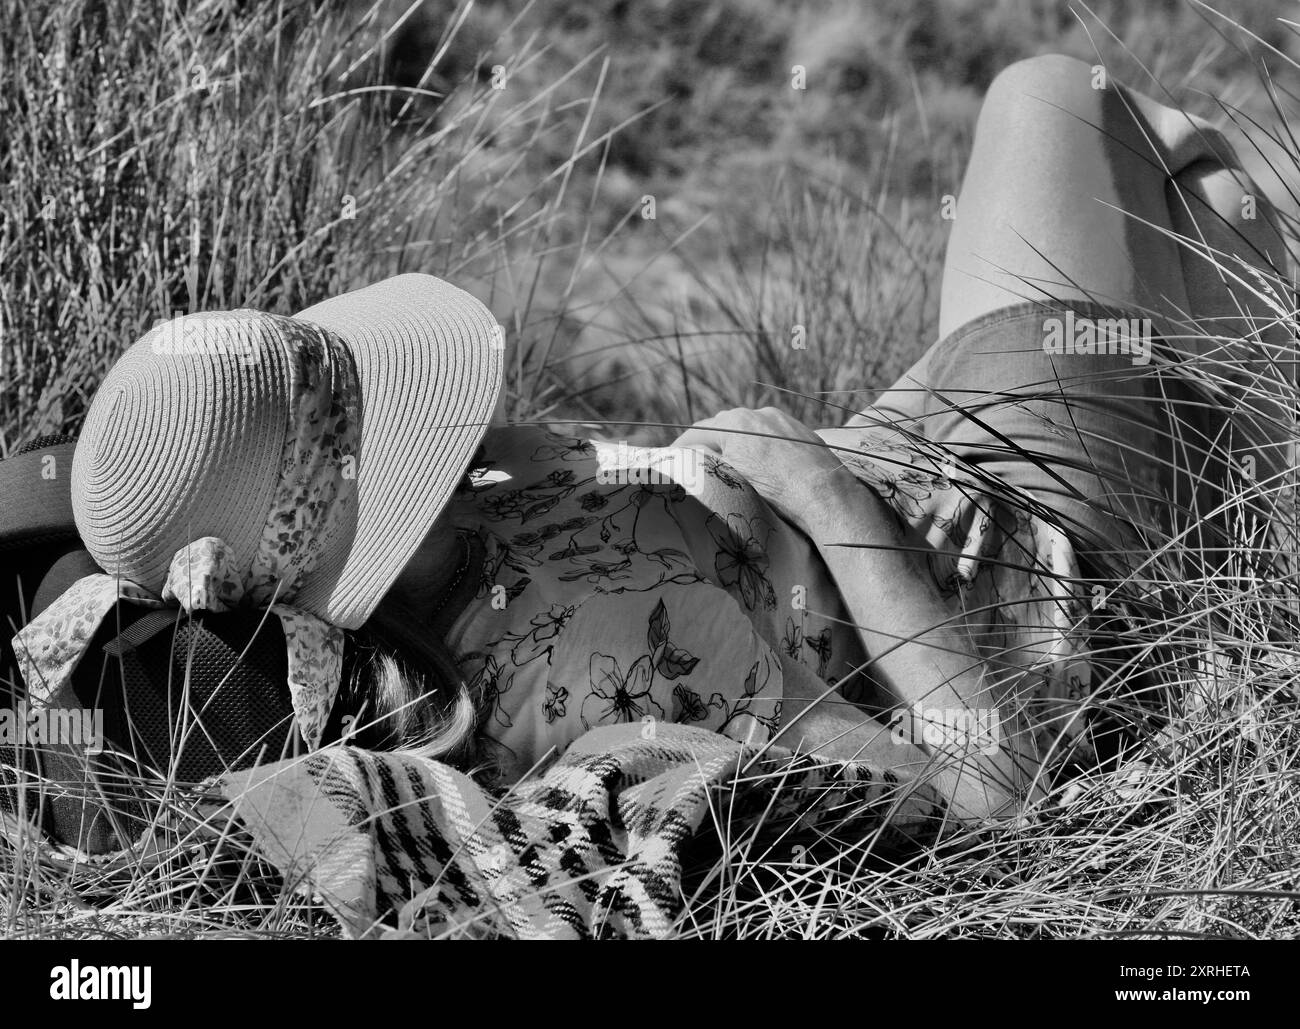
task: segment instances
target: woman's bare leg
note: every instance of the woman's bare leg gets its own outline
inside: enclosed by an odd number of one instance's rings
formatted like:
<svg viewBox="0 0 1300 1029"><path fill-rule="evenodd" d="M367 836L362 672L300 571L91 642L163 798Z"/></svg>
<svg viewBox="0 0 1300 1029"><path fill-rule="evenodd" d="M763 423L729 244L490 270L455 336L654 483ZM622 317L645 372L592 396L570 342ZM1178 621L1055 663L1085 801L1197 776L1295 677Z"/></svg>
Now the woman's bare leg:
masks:
<svg viewBox="0 0 1300 1029"><path fill-rule="evenodd" d="M1232 160L1231 152L1210 127L1113 83L1082 61L1059 55L1048 55L1015 63L995 77L982 107L949 241L942 284L939 332L942 336L984 313L1028 299L1094 299L1120 307L1162 313L1180 320L1188 310L1189 300L1168 203L1167 182L1195 162Z"/></svg>
<svg viewBox="0 0 1300 1029"><path fill-rule="evenodd" d="M1266 198L1251 186L1228 143L1208 123L1105 79L1103 89L1092 65L1061 55L1047 55L1014 63L994 78L982 107L946 253L939 321L940 338L975 318L1025 300L1092 300L1153 316L1158 331L1173 340L1193 335L1188 322L1232 312L1255 324L1274 319L1267 306L1239 289L1231 292L1208 261L1190 254L1174 236L1205 237L1210 246L1235 254L1270 272L1285 259L1275 216ZM918 413L924 396L915 381L925 381L925 358L872 406L876 416L853 420L858 424ZM1254 198L1254 219L1244 219L1242 197L1248 190ZM1222 324L1227 332L1241 327L1242 321Z"/></svg>

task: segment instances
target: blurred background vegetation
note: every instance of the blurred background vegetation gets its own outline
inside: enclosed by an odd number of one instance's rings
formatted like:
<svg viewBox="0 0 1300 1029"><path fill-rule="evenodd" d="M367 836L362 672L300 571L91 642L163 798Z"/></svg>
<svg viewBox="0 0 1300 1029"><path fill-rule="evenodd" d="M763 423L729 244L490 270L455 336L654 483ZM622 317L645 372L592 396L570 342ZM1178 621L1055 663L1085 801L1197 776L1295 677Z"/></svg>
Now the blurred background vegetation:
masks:
<svg viewBox="0 0 1300 1029"><path fill-rule="evenodd" d="M75 427L86 399L111 359L155 321L176 312L247 305L290 313L328 294L407 269L447 275L484 297L507 327L513 362L503 416L613 422L609 430L655 442L675 433L652 423L686 423L727 406L778 401L813 423L837 422L902 372L933 338L944 238L941 198L957 192L983 90L1010 61L1054 50L1105 63L1112 76L1222 122L1272 119L1265 80L1299 49L1283 0L1223 0L1213 11L1191 0L856 0L481 0L473 4L443 0L192 0L141 7L126 0L9 0L12 30L0 44L0 173L0 331L4 331L0 454L41 432ZM1293 175L1265 146L1245 151L1264 188L1289 210ZM806 327L808 350L789 346L794 324ZM794 66L805 69L805 89L792 88Z"/></svg>
<svg viewBox="0 0 1300 1029"><path fill-rule="evenodd" d="M526 5L508 0L477 5L440 64L444 87L472 73L484 79L498 64L512 68L506 89L530 96L563 79L549 106L544 132L530 119L493 129L494 147L527 148L529 157L494 199L496 212L516 204L538 178L570 157L575 140L609 139L574 165L547 241L573 258L551 263L543 309L560 319L561 351L602 354L607 360L569 362L575 378L560 409L612 419L690 421L724 406L780 401L813 422L833 422L902 372L933 338L946 222L938 216L942 197L958 191L982 95L997 71L1015 60L1054 50L1106 65L1111 75L1222 123L1270 121L1271 105L1261 82L1261 52L1300 53L1282 0L1221 4L1214 11L1183 1L1068 3L1058 0L644 0L584 0ZM415 85L458 8L451 3L419 7L393 39L390 59L396 81ZM1293 210L1290 186L1273 171L1278 156L1243 146L1251 171L1280 205ZM792 323L807 327L811 354L792 350L788 340ZM514 55L532 38L544 42L536 57L513 70ZM655 199L655 220L642 219L637 207L647 195ZM806 68L806 89L792 89L793 66Z"/></svg>

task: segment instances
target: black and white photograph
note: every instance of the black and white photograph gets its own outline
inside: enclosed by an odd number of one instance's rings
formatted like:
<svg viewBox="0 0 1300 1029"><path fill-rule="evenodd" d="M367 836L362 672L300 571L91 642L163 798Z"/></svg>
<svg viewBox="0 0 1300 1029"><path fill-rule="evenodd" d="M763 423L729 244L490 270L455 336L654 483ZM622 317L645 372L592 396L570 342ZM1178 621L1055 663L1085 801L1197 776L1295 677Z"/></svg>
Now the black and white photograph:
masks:
<svg viewBox="0 0 1300 1029"><path fill-rule="evenodd" d="M1013 963L1082 979L1080 1004L1247 1005L1286 981L1265 973L1266 942L1300 938L1300 433L1300 4L1272 0L0 0L0 945L35 970L12 979L35 1001L84 1000L167 1014L195 941L546 940L865 941L878 972L948 960L919 941L1022 941ZM214 955L240 977L310 955L243 948Z"/></svg>

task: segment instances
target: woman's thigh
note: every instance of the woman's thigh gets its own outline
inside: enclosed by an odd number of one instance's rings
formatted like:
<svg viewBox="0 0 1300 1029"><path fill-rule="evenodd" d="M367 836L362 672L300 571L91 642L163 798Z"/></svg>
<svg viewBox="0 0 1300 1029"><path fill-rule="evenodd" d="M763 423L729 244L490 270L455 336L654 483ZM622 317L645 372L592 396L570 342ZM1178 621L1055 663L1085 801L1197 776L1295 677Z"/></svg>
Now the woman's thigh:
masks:
<svg viewBox="0 0 1300 1029"><path fill-rule="evenodd" d="M1047 55L1010 65L992 82L980 114L948 244L942 287L939 330L941 336L990 311L1025 300L1092 300L1179 321L1189 306L1177 242L1172 236L1166 189L1168 181L1193 161L1233 159L1220 135L1206 124L1103 78L1105 71L1063 55Z"/></svg>
<svg viewBox="0 0 1300 1029"><path fill-rule="evenodd" d="M1062 55L1046 55L1011 64L994 79L982 105L946 251L939 317L940 340L980 317L1026 300L1054 301L1091 300L1179 320L1189 307L1179 245L1173 237L1167 192L1170 179L1197 162L1231 162L1236 159L1220 135L1203 122L1108 81L1100 90L1092 66ZM919 411L929 358L928 353L872 405L882 413L904 417Z"/></svg>

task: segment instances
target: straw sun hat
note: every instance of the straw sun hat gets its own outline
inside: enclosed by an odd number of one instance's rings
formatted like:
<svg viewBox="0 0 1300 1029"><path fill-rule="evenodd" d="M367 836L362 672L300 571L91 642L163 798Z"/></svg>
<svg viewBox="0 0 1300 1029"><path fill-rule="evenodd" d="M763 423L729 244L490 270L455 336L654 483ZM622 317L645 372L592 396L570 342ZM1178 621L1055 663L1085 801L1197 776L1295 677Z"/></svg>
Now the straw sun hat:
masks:
<svg viewBox="0 0 1300 1029"><path fill-rule="evenodd" d="M74 518L86 548L106 574L81 579L14 639L30 695L49 702L67 681L95 629L120 597L143 604L220 611L239 606L267 606L282 619L289 648L290 687L300 728L310 746L318 739L341 674L342 629L356 629L366 621L442 512L487 429L500 391L503 361L500 328L485 306L467 293L430 275L406 274L327 300L290 318L245 310L184 316L150 329L113 367L93 399L74 455L71 484Z"/></svg>

